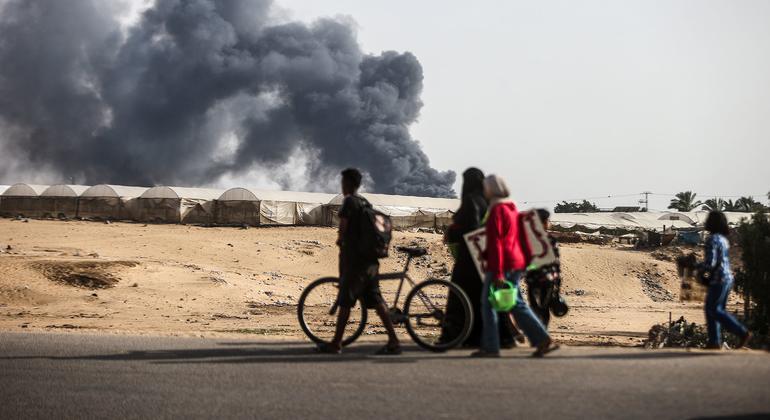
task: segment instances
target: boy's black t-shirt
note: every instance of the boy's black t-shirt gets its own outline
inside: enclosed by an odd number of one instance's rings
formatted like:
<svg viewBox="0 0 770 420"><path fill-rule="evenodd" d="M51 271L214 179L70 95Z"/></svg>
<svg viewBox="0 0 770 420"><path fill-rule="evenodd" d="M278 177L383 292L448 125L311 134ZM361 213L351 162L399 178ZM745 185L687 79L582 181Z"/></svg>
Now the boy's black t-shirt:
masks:
<svg viewBox="0 0 770 420"><path fill-rule="evenodd" d="M342 243L341 250L344 255L354 258L359 258L358 244L361 233L361 227L363 214L363 210L368 203L361 197L357 195L349 195L344 200L338 216L348 221L346 230L342 233Z"/></svg>

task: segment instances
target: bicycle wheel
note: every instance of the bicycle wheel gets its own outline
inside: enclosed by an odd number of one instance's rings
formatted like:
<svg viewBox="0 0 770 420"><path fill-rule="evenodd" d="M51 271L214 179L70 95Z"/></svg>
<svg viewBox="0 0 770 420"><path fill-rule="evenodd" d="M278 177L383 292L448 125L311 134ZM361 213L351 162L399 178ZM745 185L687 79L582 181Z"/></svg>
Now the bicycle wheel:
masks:
<svg viewBox="0 0 770 420"><path fill-rule="evenodd" d="M306 335L314 342L318 344L329 343L333 338L336 326L338 308L337 303L337 296L339 285L339 279L331 277L316 280L309 284L301 295L297 306L299 324ZM351 344L362 334L366 326L367 312L366 307L359 301L351 310L351 314L346 326L342 344L344 346Z"/></svg>
<svg viewBox="0 0 770 420"><path fill-rule="evenodd" d="M470 334L473 323L473 315L469 299L462 289L448 281L437 279L430 279L419 284L407 295L404 309L407 332L419 346L432 351L446 351L464 342ZM447 315L447 304L450 298L457 301L461 309L458 314ZM453 331L452 338L442 337L443 331Z"/></svg>

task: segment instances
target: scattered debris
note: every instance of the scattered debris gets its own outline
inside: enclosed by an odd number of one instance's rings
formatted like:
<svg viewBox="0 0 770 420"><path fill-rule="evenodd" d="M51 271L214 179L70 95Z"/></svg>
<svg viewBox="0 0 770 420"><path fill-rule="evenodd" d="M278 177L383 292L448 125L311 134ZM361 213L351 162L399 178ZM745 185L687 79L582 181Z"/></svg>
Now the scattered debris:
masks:
<svg viewBox="0 0 770 420"><path fill-rule="evenodd" d="M652 252L650 255L657 260L671 262L676 261L680 257L684 257L685 253L681 248L677 247L664 247Z"/></svg>
<svg viewBox="0 0 770 420"><path fill-rule="evenodd" d="M574 290L566 291L565 294L567 295L582 296L586 295L587 292L585 290L581 289L576 289Z"/></svg>
<svg viewBox="0 0 770 420"><path fill-rule="evenodd" d="M212 315L212 319L233 319L246 320L250 318L247 316L229 315L218 313L216 313Z"/></svg>
<svg viewBox="0 0 770 420"><path fill-rule="evenodd" d="M216 276L207 276L209 277L204 277L204 279L208 280L216 284L220 284L225 285L229 283L223 278Z"/></svg>
<svg viewBox="0 0 770 420"><path fill-rule="evenodd" d="M78 326L71 324L60 324L58 325L50 325L46 326L46 328L50 328L69 329L76 329L83 328L85 327Z"/></svg>
<svg viewBox="0 0 770 420"><path fill-rule="evenodd" d="M652 300L655 302L674 301L674 298L673 294L663 287L659 278L661 273L652 273L648 272L639 276L643 292Z"/></svg>
<svg viewBox="0 0 770 420"><path fill-rule="evenodd" d="M283 274L279 272L263 272L263 274L269 276L271 280L279 280L283 278Z"/></svg>
<svg viewBox="0 0 770 420"><path fill-rule="evenodd" d="M703 348L707 345L708 339L708 335L705 326L694 323L688 323L684 317L680 317L677 321L664 323L653 325L649 331L648 335L648 339L644 341L644 347L648 349L656 349L666 347L690 347ZM725 344L729 347L735 347L738 342L738 338L730 334L725 334L724 337Z"/></svg>

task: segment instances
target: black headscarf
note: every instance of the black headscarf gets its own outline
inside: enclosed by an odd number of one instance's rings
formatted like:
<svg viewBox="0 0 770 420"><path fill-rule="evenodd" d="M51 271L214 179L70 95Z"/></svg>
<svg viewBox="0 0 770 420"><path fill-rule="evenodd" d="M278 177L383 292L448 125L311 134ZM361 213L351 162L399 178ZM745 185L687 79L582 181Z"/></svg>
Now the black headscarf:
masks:
<svg viewBox="0 0 770 420"><path fill-rule="evenodd" d="M466 233L477 228L487 209L487 203L484 197L484 190L483 183L485 176L481 169L472 167L463 172L463 179L461 205L454 217L454 221L458 226L459 230Z"/></svg>

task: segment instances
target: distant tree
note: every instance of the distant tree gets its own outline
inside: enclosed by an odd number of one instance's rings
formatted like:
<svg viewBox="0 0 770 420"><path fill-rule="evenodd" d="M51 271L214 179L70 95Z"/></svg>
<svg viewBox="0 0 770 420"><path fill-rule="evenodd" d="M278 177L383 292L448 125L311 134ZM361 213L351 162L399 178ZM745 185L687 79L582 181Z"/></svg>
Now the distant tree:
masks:
<svg viewBox="0 0 770 420"><path fill-rule="evenodd" d="M599 208L593 203L588 202L587 200L583 200L582 203L576 202L570 202L564 201L556 205L554 209L554 213L583 213L598 212Z"/></svg>
<svg viewBox="0 0 770 420"><path fill-rule="evenodd" d="M736 211L745 212L752 212L752 213L765 211L766 207L761 203L750 197L742 197L736 201Z"/></svg>
<svg viewBox="0 0 770 420"><path fill-rule="evenodd" d="M723 211L727 211L729 212L736 211L734 212L741 211L740 207L737 203L730 199L724 201L724 206Z"/></svg>
<svg viewBox="0 0 770 420"><path fill-rule="evenodd" d="M688 212L693 210L702 204L700 201L696 201L696 194L691 191L685 191L676 194L675 198L671 199L670 203L668 208L683 212Z"/></svg>
<svg viewBox="0 0 770 420"><path fill-rule="evenodd" d="M710 199L706 200L703 204L702 210L711 211L725 211L725 201L720 198Z"/></svg>

